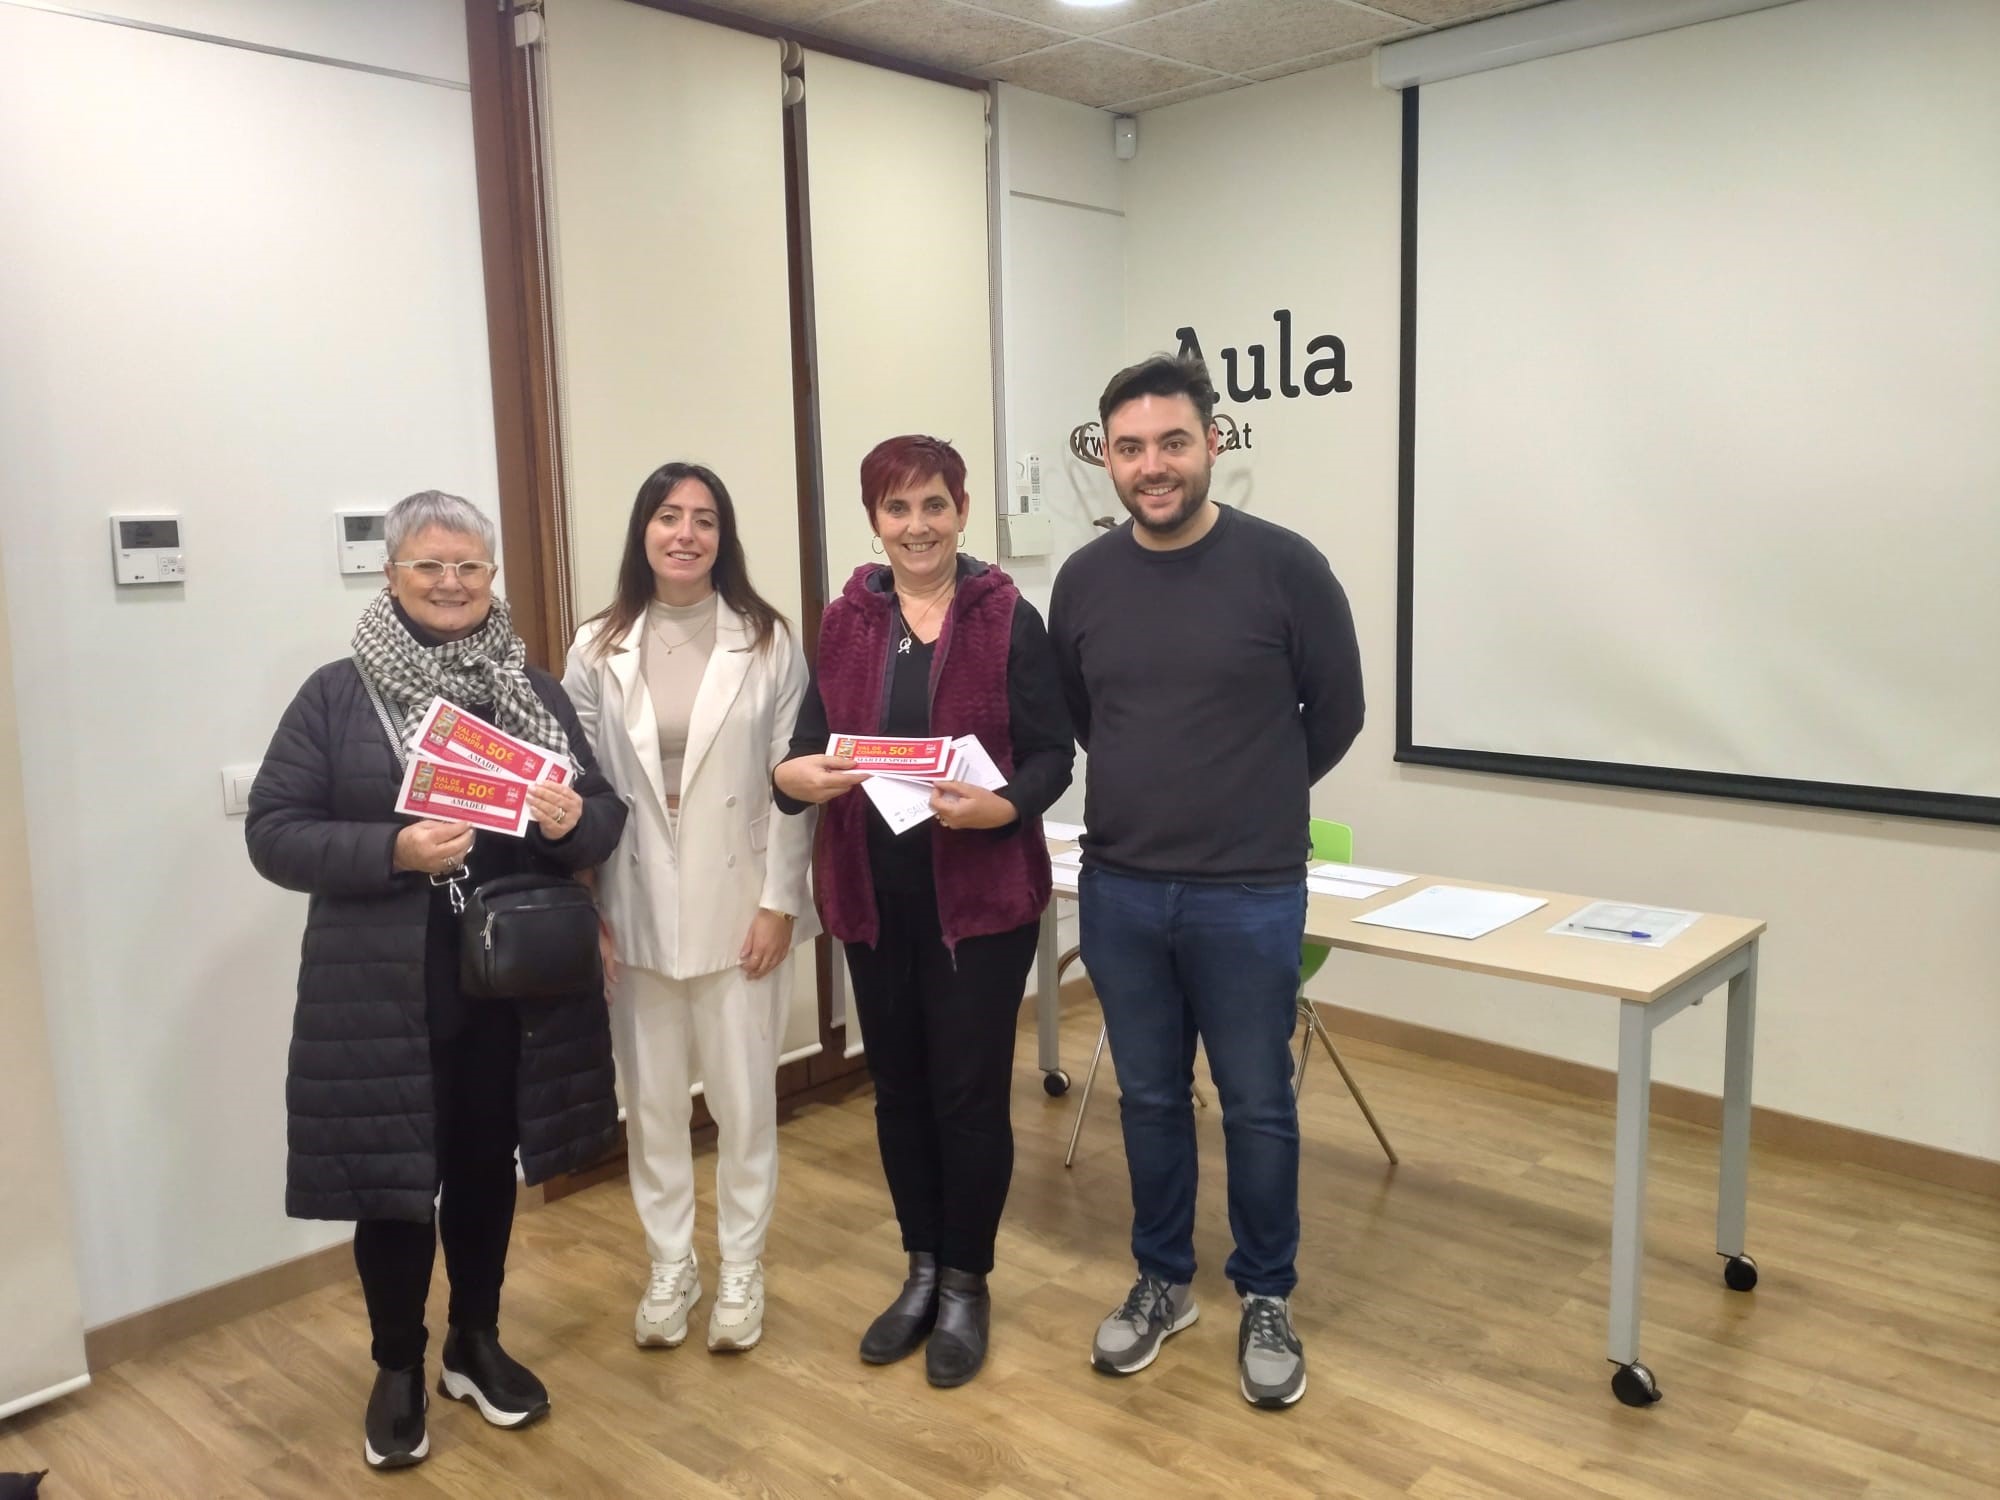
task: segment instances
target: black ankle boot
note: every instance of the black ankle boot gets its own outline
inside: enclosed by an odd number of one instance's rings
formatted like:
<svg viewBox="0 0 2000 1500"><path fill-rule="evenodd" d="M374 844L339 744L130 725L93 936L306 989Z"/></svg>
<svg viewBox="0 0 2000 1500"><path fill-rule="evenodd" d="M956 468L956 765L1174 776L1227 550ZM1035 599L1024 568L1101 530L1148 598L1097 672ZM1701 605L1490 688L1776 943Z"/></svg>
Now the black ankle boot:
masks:
<svg viewBox="0 0 2000 1500"><path fill-rule="evenodd" d="M938 1269L934 1254L914 1251L908 1257L908 1275L900 1293L887 1310L873 1321L860 1343L860 1358L870 1364L886 1364L902 1359L919 1347L931 1330L938 1313Z"/></svg>
<svg viewBox="0 0 2000 1500"><path fill-rule="evenodd" d="M365 1458L370 1467L381 1469L409 1467L422 1461L429 1451L425 1419L428 1398L423 1385L423 1369L420 1363L401 1370L378 1369L365 1416Z"/></svg>
<svg viewBox="0 0 2000 1500"><path fill-rule="evenodd" d="M453 1327L449 1331L443 1347L439 1394L474 1404L489 1423L509 1428L524 1426L547 1414L550 1404L546 1388L533 1374L505 1353L494 1330Z"/></svg>
<svg viewBox="0 0 2000 1500"><path fill-rule="evenodd" d="M943 1267L939 1274L939 1292L935 1326L926 1354L927 1378L934 1387L955 1387L970 1381L983 1364L987 1348L991 1300L985 1275Z"/></svg>

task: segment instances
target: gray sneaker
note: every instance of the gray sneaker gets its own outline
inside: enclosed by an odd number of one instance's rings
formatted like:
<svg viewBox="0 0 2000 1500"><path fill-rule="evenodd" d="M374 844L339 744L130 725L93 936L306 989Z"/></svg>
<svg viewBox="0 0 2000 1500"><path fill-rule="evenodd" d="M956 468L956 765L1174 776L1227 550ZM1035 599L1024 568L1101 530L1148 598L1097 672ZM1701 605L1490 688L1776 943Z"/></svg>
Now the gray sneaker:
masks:
<svg viewBox="0 0 2000 1500"><path fill-rule="evenodd" d="M1100 1324L1092 1350L1092 1366L1108 1374L1129 1375L1145 1368L1154 1361L1165 1338L1192 1324L1199 1315L1188 1284L1172 1284L1149 1274L1141 1274L1122 1305Z"/></svg>
<svg viewBox="0 0 2000 1500"><path fill-rule="evenodd" d="M1306 1390L1306 1373L1302 1345L1293 1328L1287 1298L1245 1295L1239 1333L1240 1388L1245 1399L1256 1408L1280 1409L1298 1401Z"/></svg>

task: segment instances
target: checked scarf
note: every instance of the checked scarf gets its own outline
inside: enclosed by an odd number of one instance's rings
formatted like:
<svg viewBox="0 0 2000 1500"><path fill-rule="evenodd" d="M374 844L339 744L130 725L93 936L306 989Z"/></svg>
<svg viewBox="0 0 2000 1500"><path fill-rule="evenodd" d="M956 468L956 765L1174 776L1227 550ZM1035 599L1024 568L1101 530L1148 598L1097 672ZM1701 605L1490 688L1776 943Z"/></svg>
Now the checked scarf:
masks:
<svg viewBox="0 0 2000 1500"><path fill-rule="evenodd" d="M352 643L356 664L402 719L405 742L416 731L434 695L467 710L476 704L491 704L498 727L533 744L567 755L573 754L559 722L537 694L527 674L525 643L514 633L506 600L495 596L486 622L470 636L429 648L417 641L397 616L386 588L373 599L358 623Z"/></svg>

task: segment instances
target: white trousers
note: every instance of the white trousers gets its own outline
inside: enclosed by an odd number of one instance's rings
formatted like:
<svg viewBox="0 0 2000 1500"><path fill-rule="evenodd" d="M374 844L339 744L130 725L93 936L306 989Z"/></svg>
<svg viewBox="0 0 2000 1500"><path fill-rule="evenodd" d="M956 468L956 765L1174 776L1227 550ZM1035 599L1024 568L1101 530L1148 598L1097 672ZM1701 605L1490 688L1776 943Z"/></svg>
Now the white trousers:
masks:
<svg viewBox="0 0 2000 1500"><path fill-rule="evenodd" d="M692 1249L695 1215L690 1088L698 1080L717 1128L716 1189L719 1246L723 1261L744 1262L761 1259L772 1214L778 1169L775 1075L792 983L791 955L755 982L736 969L680 981L630 966L622 970L612 1009L612 1027L621 1092L626 1108L630 1183L653 1261L681 1261Z"/></svg>

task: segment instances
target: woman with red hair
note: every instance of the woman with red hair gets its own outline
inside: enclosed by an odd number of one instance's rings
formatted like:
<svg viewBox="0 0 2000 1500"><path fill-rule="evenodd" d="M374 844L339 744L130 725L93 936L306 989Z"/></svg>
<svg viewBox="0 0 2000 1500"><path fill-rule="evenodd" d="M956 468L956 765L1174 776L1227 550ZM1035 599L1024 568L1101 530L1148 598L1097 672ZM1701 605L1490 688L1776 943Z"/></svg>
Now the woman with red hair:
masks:
<svg viewBox="0 0 2000 1500"><path fill-rule="evenodd" d="M824 804L814 857L815 895L826 930L843 943L875 1092L878 1141L909 1264L904 1288L861 1339L861 1359L878 1365L906 1357L928 1338L927 1375L933 1386L959 1386L975 1376L986 1355L990 1310L987 1280L1014 1159L1009 1104L1017 1016L1051 883L1040 815L1070 783L1075 748L1054 654L1041 617L1004 572L959 550L969 508L963 458L945 441L912 434L882 442L861 463L861 496L886 563L860 566L827 609L790 753L773 774L779 809L794 814ZM831 734L977 737L1006 781L996 792L953 780L936 784L928 818L898 835L857 785L853 762L824 754Z"/></svg>

